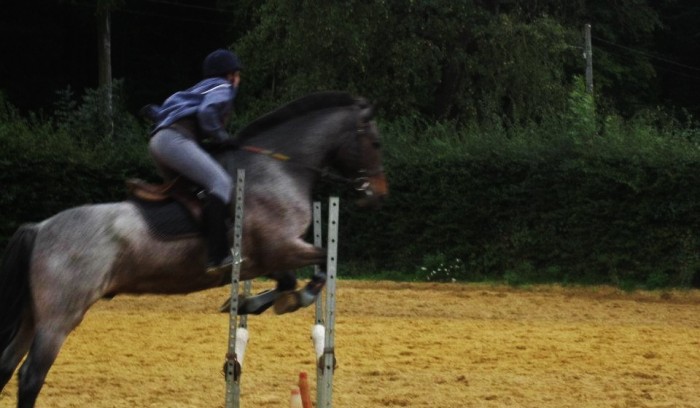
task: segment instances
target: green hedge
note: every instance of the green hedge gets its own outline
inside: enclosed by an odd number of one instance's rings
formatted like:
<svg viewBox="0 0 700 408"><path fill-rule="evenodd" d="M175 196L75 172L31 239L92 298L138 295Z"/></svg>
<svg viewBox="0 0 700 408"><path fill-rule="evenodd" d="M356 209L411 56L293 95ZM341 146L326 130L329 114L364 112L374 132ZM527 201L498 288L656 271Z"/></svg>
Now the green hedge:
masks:
<svg viewBox="0 0 700 408"><path fill-rule="evenodd" d="M319 187L317 197L341 194L340 259L344 264L343 275L376 275L425 280L457 281L503 280L515 284L537 282L609 283L627 287L699 286L700 203L700 137L695 127L655 123L653 117L628 124L608 117L593 136L595 123L571 127L566 118L519 129L458 129L449 124L401 122L382 124L391 194L381 211L363 211L351 205L352 197L345 187L330 184ZM21 118L9 107L0 105L0 243L2 247L20 223L40 220L75 205L119 200L125 198L124 179L131 177L158 179L147 155L145 132L125 116L119 136L94 137L89 125L74 135L75 126L91 122L83 110L56 125L51 119Z"/></svg>
<svg viewBox="0 0 700 408"><path fill-rule="evenodd" d="M0 243L3 247L16 228L23 223L40 221L64 209L78 205L119 200L126 197L125 179L131 177L155 178L155 171L147 156L145 130L135 124L132 117L124 117L132 122L127 126L116 126L116 137L101 136L90 125L90 121L84 119L82 127L74 122L84 110L78 109L65 121L55 124L53 118L40 118L33 114L23 118L0 98L0 205Z"/></svg>
<svg viewBox="0 0 700 408"><path fill-rule="evenodd" d="M391 166L390 176L392 195L380 213L366 214L350 209L342 224L341 247L352 260L369 260L374 268L396 270L428 280L467 280L504 279L512 283L547 282L610 283L624 286L641 284L650 287L698 284L700 261L697 253L700 237L700 162L646 165L630 160L583 159L577 156L533 162L478 159Z"/></svg>
<svg viewBox="0 0 700 408"><path fill-rule="evenodd" d="M575 156L538 162L486 160L387 164L392 193L381 211L361 210L352 205L352 196L343 192L341 202L340 257L344 262L358 263L377 271L395 270L408 277L432 280L467 280L504 279L512 283L539 282L604 283L653 287L698 285L700 264L700 162L645 165L629 160L583 160ZM83 162L55 156L51 161L25 158L19 162L0 160L2 239L6 240L20 223L40 220L70 206L123 199L123 179L133 176L148 177L154 174L148 163L138 160L110 163ZM318 196L342 193L338 186L326 186Z"/></svg>
<svg viewBox="0 0 700 408"><path fill-rule="evenodd" d="M51 160L43 160L36 158L25 159L20 162L10 162L0 159L0 181L3 191L0 201L0 240L4 243L21 223L40 221L64 209L78 205L123 200L126 196L126 190L124 186L124 180L129 177L149 177L153 172L139 162L123 162L113 167L100 163L75 161L64 157L58 157Z"/></svg>

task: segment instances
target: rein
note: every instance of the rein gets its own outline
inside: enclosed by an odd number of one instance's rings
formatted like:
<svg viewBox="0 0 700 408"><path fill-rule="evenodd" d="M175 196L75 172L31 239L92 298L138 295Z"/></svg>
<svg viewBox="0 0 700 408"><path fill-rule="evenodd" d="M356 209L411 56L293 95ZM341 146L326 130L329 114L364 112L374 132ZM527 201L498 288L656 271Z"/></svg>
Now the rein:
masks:
<svg viewBox="0 0 700 408"><path fill-rule="evenodd" d="M288 162L313 171L319 174L323 178L329 179L333 181L350 184L356 184L361 179L366 179L366 177L362 177L354 179L347 178L330 172L324 169L294 161L291 157L281 153L251 145L243 145L239 149L252 153L264 155L276 160L284 162ZM365 183L365 180L361 181Z"/></svg>

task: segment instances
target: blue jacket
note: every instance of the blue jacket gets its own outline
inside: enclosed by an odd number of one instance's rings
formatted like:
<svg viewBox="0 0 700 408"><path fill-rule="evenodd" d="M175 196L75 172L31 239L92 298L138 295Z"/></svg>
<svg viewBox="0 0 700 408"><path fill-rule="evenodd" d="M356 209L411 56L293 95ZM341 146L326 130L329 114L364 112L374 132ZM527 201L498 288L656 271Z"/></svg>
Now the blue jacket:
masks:
<svg viewBox="0 0 700 408"><path fill-rule="evenodd" d="M225 121L232 110L234 101L237 91L228 81L220 77L204 79L187 90L177 92L168 98L160 107L157 113L155 126L153 133L171 125L180 119L190 116L196 118L204 137L210 137L220 141L226 140L229 136L225 129Z"/></svg>

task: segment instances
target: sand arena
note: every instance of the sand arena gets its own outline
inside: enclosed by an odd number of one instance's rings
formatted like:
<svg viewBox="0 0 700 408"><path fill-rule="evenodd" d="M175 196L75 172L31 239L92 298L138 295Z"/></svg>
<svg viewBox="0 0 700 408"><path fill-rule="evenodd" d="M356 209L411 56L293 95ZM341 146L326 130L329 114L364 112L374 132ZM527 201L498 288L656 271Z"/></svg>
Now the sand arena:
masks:
<svg viewBox="0 0 700 408"><path fill-rule="evenodd" d="M339 365L335 375L334 407L553 407L700 407L700 291L640 292L626 293L610 288L566 288L547 286L520 289L487 285L372 282L338 281L336 352ZM228 316L215 311L230 289L222 288L184 296L122 296L95 304L77 330L69 338L48 377L38 401L37 407L113 407L223 407L225 392L222 370L227 346ZM310 372L314 392L314 354L310 336L313 319L313 308L278 317L270 312L249 318L250 342L245 355L241 402L244 407L288 407L289 389L302 369ZM15 407L16 378L0 396L0 407ZM256 292L270 283L255 283Z"/></svg>

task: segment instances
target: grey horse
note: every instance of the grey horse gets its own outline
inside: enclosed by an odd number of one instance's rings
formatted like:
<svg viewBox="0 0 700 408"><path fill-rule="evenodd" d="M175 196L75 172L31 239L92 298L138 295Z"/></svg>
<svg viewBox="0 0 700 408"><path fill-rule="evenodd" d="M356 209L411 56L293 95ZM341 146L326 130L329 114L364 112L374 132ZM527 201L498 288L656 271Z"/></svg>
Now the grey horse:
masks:
<svg viewBox="0 0 700 408"><path fill-rule="evenodd" d="M6 386L23 357L28 356L19 370L18 408L33 407L47 375L69 333L79 325L88 309L100 299L126 293L182 294L224 285L230 281L230 272L205 274L206 250L201 235L187 235L177 239L164 239L154 232L145 219L144 212L132 199L120 202L81 206L63 211L41 222L21 226L8 243L0 271L0 391ZM257 314L291 293L300 305L282 306L279 311L291 311L308 303L298 294L305 290L317 293L323 277L296 291L295 269L325 262L325 252L303 240L310 223L312 191L328 168L335 177L360 191L359 204L373 206L387 195L387 181L382 167L379 135L370 103L345 93L325 92L300 98L253 122L237 135L243 148L216 153L217 160L234 176L238 168L246 169L242 280L265 276L278 281L277 289L244 300L240 309Z"/></svg>

